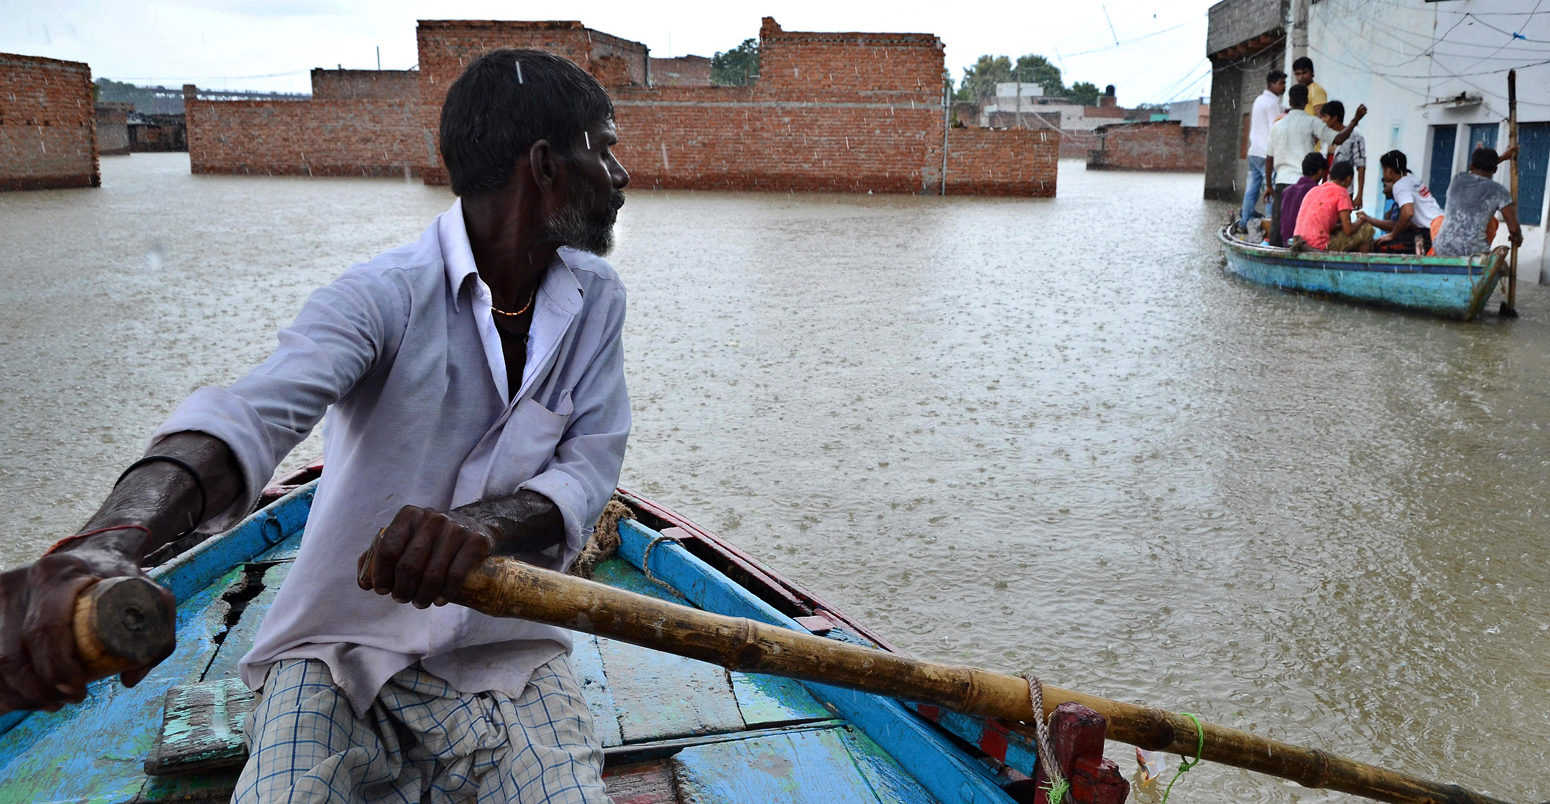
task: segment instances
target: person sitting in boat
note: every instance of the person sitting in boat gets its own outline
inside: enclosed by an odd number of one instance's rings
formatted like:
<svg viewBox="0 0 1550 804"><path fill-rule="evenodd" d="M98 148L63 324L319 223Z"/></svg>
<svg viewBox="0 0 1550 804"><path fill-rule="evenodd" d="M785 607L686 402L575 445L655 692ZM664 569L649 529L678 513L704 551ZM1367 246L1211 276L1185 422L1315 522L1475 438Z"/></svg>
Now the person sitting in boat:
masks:
<svg viewBox="0 0 1550 804"><path fill-rule="evenodd" d="M1309 191L1323 182L1327 175L1327 163L1325 157L1317 152L1310 152L1304 156L1302 166L1302 176L1298 181L1284 190L1282 194L1282 202L1284 209L1282 220L1283 228L1281 233L1282 241L1287 243L1294 236L1298 213L1305 196Z"/></svg>
<svg viewBox="0 0 1550 804"><path fill-rule="evenodd" d="M1516 145L1499 155L1493 148L1481 146L1472 151L1469 170L1454 177L1447 191L1446 213L1435 237L1434 251L1437 256L1468 256L1488 252L1497 230L1495 215L1499 212L1509 231L1509 241L1513 247L1521 246L1523 238L1510 190L1491 179L1500 163L1516 157Z"/></svg>
<svg viewBox="0 0 1550 804"><path fill-rule="evenodd" d="M1302 201L1295 230L1294 248L1301 246L1316 250L1335 252L1369 252L1372 248L1374 229L1369 223L1355 223L1352 216L1353 204L1349 193L1355 171L1349 162L1338 162L1329 170L1328 181L1310 190Z"/></svg>
<svg viewBox="0 0 1550 804"><path fill-rule="evenodd" d="M1360 208L1365 191L1365 176L1367 159L1364 136L1358 132L1353 132L1348 139L1329 154L1328 164L1331 168L1335 162L1344 161L1351 163L1356 175L1353 201ZM1331 128L1338 129L1344 126L1345 107L1341 101L1335 100L1323 104L1318 115Z"/></svg>
<svg viewBox="0 0 1550 804"><path fill-rule="evenodd" d="M1419 182L1407 167L1407 157L1400 150L1392 150L1380 156L1380 166L1384 183L1396 206L1398 216L1392 220L1381 220L1370 216L1363 212L1358 213L1359 220L1385 232L1376 242L1374 247L1376 251L1390 253L1426 253L1432 246L1430 228L1433 219L1442 214L1442 210L1427 187Z"/></svg>
<svg viewBox="0 0 1550 804"><path fill-rule="evenodd" d="M1301 174L1301 163L1303 156L1312 151L1320 151L1319 142L1323 141L1337 147L1347 140L1367 111L1365 106L1358 106L1349 124L1339 131L1332 129L1321 120L1308 114L1304 109L1307 104L1307 87L1300 84L1289 87L1288 98L1291 110L1271 127L1268 162L1274 165L1274 174L1272 196L1272 245L1279 246L1285 242L1281 236L1284 212L1280 196Z"/></svg>
<svg viewBox="0 0 1550 804"><path fill-rule="evenodd" d="M513 555L553 570L568 567L615 487L630 425L621 343L626 291L604 255L629 176L616 157L612 101L594 77L564 58L533 50L495 50L473 61L447 91L440 122L440 148L457 200L414 242L354 267L312 294L268 361L227 388L199 388L154 434L148 455L130 466L89 524L33 563L0 576L0 710L51 709L85 698L87 678L70 632L75 594L98 578L140 575L146 553L196 528L221 529L245 516L281 459L328 413L324 465L299 554L240 666L240 677L261 696L246 724L250 758L237 783L234 801L463 800L605 802L601 746L568 659L569 637L562 629L443 606L475 565L491 554ZM121 676L131 686L146 675L144 668Z"/></svg>

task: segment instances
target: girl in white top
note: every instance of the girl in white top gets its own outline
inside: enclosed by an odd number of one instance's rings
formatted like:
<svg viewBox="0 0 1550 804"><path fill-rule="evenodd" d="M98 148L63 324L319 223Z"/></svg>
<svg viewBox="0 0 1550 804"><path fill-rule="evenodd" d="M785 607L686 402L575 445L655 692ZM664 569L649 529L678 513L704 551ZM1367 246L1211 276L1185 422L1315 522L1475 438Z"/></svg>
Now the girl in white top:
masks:
<svg viewBox="0 0 1550 804"><path fill-rule="evenodd" d="M1431 249L1431 225L1434 219L1442 215L1443 210L1427 187L1419 182L1408 168L1405 154L1397 150L1392 150L1379 157L1383 180L1399 210L1397 219L1379 220L1362 212L1359 217L1385 233L1375 241L1375 250L1388 252L1425 253Z"/></svg>

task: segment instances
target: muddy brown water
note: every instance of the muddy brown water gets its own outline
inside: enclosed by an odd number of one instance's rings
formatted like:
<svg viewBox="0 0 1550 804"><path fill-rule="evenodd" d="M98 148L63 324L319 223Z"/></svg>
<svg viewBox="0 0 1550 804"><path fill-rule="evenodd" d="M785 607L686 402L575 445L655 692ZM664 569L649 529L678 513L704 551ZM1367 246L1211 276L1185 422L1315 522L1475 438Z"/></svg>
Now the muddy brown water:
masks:
<svg viewBox="0 0 1550 804"><path fill-rule="evenodd" d="M622 212L616 261L631 291L626 356L636 424L622 482L687 514L922 656L1040 677L1084 692L1198 713L1206 719L1519 801L1550 799L1550 548L1550 292L1520 286L1520 319L1464 325L1282 294L1226 276L1211 232L1232 205L1200 201L1200 176L1091 172L1065 161L1057 200L634 191ZM265 355L308 291L358 260L412 238L451 201L446 191L406 181L191 176L183 154L104 157L102 189L0 194L0 565L15 566L82 523L161 418L198 385L228 382ZM1178 782L1172 801L1340 801L1346 797L1205 765ZM1128 750L1111 744L1110 753L1130 773Z"/></svg>

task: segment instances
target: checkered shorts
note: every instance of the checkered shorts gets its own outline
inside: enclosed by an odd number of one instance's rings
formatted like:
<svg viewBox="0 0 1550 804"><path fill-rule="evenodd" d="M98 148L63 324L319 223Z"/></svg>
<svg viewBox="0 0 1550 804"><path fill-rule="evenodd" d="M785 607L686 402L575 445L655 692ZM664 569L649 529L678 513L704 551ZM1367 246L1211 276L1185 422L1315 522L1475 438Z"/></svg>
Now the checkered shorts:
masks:
<svg viewBox="0 0 1550 804"><path fill-rule="evenodd" d="M247 728L250 757L238 781L233 802L455 802L549 802L553 804L591 804L608 801L601 778L602 754L587 707L564 654L537 669L519 699L497 691L465 696L417 666L402 670L387 682L364 717L357 717L321 660L283 660L272 667Z"/></svg>

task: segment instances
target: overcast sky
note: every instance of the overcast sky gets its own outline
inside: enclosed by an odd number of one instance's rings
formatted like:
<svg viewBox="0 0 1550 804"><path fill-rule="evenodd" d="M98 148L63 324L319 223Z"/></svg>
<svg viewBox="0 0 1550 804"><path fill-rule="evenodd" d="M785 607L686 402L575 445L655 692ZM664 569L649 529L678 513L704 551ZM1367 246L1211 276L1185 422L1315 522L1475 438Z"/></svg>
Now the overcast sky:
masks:
<svg viewBox="0 0 1550 804"><path fill-rule="evenodd" d="M980 54L1042 54L1062 67L1065 83L1116 84L1121 105L1192 98L1209 94L1209 65L1204 55L1209 0L1140 0L997 2L966 0L951 3L857 2L770 0L762 4L618 1L567 4L477 0L346 2L339 0L150 0L123 2L74 2L67 0L0 0L0 51L87 62L95 76L141 84L296 92L310 92L308 72L315 67L376 68L379 49L383 69L405 69L416 65L416 19L578 19L590 28L647 44L653 56L712 55L758 35L761 16L770 15L789 31L933 32L945 42L947 64L956 82Z"/></svg>

